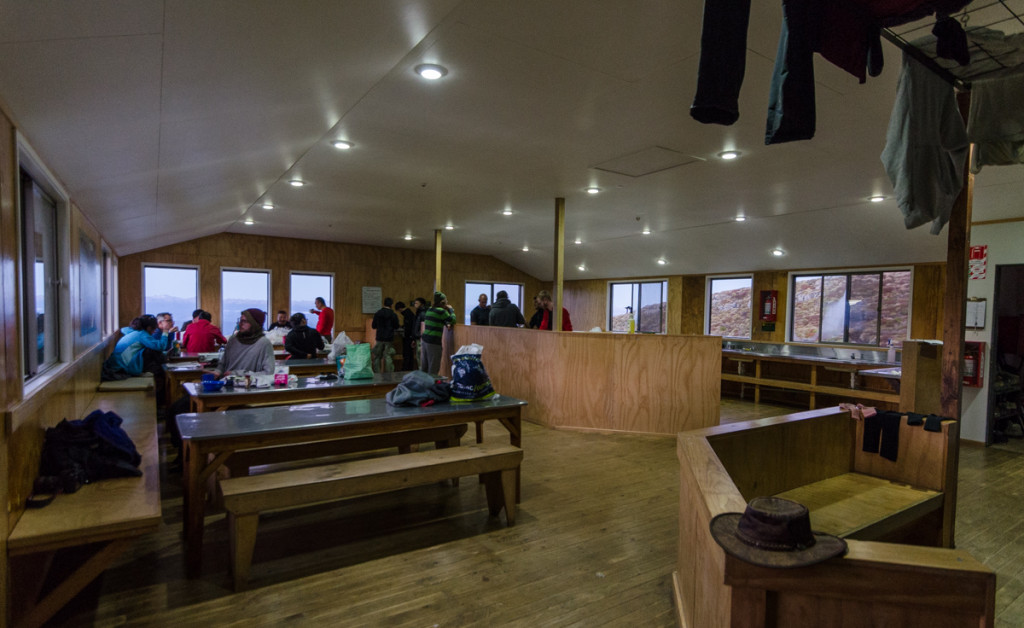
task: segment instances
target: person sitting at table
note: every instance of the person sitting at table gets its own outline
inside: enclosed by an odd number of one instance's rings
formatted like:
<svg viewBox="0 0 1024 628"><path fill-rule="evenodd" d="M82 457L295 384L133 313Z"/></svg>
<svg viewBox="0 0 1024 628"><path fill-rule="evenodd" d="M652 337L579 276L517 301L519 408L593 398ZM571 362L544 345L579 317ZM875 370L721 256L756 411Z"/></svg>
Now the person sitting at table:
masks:
<svg viewBox="0 0 1024 628"><path fill-rule="evenodd" d="M293 323L289 318L286 311L281 310L276 313L276 319L269 327L268 331L273 330L276 328L281 328L289 330L293 329Z"/></svg>
<svg viewBox="0 0 1024 628"><path fill-rule="evenodd" d="M291 330L285 338L284 348L289 354L289 359L311 359L317 357L317 352L324 348L324 341L322 336L315 330L308 327L307 319L303 313L294 313L290 320Z"/></svg>
<svg viewBox="0 0 1024 628"><path fill-rule="evenodd" d="M216 351L218 346L228 342L218 327L212 323L212 315L208 312L200 310L188 327L183 335L182 344L183 351L191 353L205 353Z"/></svg>
<svg viewBox="0 0 1024 628"><path fill-rule="evenodd" d="M265 335L263 326L266 318L265 312L256 308L243 310L238 322L238 331L228 341L215 373L218 379L225 375L237 372L245 372L273 374L275 366L275 356L272 343Z"/></svg>
<svg viewBox="0 0 1024 628"><path fill-rule="evenodd" d="M116 344L112 353L103 364L101 375L101 381L110 381L140 376L145 372L153 373L159 400L164 382L163 363L167 361L163 351L167 341L160 335L155 334L159 331L157 318L147 314L133 321L134 328L123 328L122 333L126 329L131 329Z"/></svg>
<svg viewBox="0 0 1024 628"><path fill-rule="evenodd" d="M166 345L163 351L165 352L169 351L173 348L175 333L180 330L174 323L173 315L169 312L161 312L156 315L158 323L158 331L161 333L154 332L154 335L163 339Z"/></svg>

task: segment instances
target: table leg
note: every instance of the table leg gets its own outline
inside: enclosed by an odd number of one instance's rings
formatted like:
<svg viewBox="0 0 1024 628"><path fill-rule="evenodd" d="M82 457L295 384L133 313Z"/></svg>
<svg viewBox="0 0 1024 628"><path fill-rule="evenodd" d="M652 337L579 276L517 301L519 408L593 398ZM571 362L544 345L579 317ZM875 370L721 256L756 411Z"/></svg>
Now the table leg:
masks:
<svg viewBox="0 0 1024 628"><path fill-rule="evenodd" d="M206 457L187 439L183 444L184 463L183 468L183 534L185 542L186 573L189 578L195 578L201 574L202 546L205 504L205 493L202 483L202 472Z"/></svg>
<svg viewBox="0 0 1024 628"><path fill-rule="evenodd" d="M501 424L509 431L510 437L510 444L521 449L522 445L521 418L521 411L511 417L500 419ZM521 503L521 466L516 470L515 483L515 499L516 503Z"/></svg>

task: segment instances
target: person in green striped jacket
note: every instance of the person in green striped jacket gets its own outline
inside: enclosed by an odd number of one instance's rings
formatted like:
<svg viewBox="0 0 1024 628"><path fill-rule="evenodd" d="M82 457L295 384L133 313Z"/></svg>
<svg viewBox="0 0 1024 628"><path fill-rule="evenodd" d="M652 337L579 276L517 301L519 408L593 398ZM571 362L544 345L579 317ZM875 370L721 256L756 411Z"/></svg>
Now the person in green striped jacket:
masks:
<svg viewBox="0 0 1024 628"><path fill-rule="evenodd" d="M435 291L433 299L433 306L425 311L424 326L421 339L422 343L421 350L421 369L425 372L436 375L440 373L442 350L442 337L445 326L454 326L456 318L453 308L449 305L445 293Z"/></svg>

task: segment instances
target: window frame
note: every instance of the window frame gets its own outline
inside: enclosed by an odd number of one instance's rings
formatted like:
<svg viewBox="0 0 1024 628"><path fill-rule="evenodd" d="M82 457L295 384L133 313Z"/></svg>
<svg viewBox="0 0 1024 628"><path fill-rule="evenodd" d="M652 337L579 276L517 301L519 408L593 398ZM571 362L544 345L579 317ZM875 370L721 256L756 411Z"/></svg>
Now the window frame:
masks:
<svg viewBox="0 0 1024 628"><path fill-rule="evenodd" d="M181 269L190 269L196 271L196 303L193 310L198 309L201 298L201 267L197 265L148 262L143 262L141 270L141 298L140 311L137 315L149 313L155 316L159 312L146 312L146 268L152 268ZM191 317L182 321L176 321L176 323L182 323L186 321L191 321ZM116 274L116 262L114 265L114 271Z"/></svg>
<svg viewBox="0 0 1024 628"><path fill-rule="evenodd" d="M17 235L16 296L21 320L17 335L18 339L17 353L23 386L23 397L27 398L58 373L72 358L72 325L58 323L71 320L71 302L70 283L71 269L70 246L71 238L70 197L20 132L15 131L17 161L16 168L15 193L18 205L15 215ZM54 359L47 362L33 373L28 372L29 361L26 353L28 345L26 338L27 330L25 317L26 299L35 292L25 285L26 272L24 266L25 260L22 176L22 170L33 181L33 185L46 194L55 206L54 236L56 276L54 280L55 289L57 330Z"/></svg>
<svg viewBox="0 0 1024 628"><path fill-rule="evenodd" d="M505 286L518 286L519 293L518 298L519 304L517 305L522 312L525 296L525 283L516 281L507 281L475 280L467 279L463 281L464 313L464 325L471 325L470 313L478 304L478 295L471 300L467 291L468 284L489 285L488 306L494 303L496 291L494 287L498 285ZM523 313L528 322L529 319L524 311ZM511 297L510 301L515 302Z"/></svg>
<svg viewBox="0 0 1024 628"><path fill-rule="evenodd" d="M751 340L753 336L754 328L754 322L753 320L755 308L754 285L754 277L753 273L735 273L737 274L713 275L708 275L705 279L705 296L704 319L703 328L705 335L710 335L719 336L720 334L712 333L710 328L711 324L712 290L712 285L714 281L725 280L748 279L750 282L750 292L749 315L750 333L746 336L720 336L724 339Z"/></svg>
<svg viewBox="0 0 1024 628"><path fill-rule="evenodd" d="M786 328L786 342L803 345L815 345L865 347L877 348L884 347L887 339L882 337L882 316L878 316L876 326L878 337L878 344L870 344L849 342L850 332L850 310L849 297L853 275L877 275L879 279L878 301L876 311L881 312L884 293L884 277L885 273L909 272L909 296L907 300L906 325L903 336L892 338L894 346L902 346L904 340L910 338L913 315L913 297L915 274L913 266L885 266L885 267L792 271L788 272L787 287L789 294L787 299L788 317ZM796 290L794 289L796 278L821 278L823 290L825 276L846 276L847 303L844 308L843 342L829 341L825 342L821 341L821 315L822 309L819 305L818 341L794 340L793 328L796 322L795 309Z"/></svg>
<svg viewBox="0 0 1024 628"><path fill-rule="evenodd" d="M221 330L227 328L232 329L235 327L226 327L226 318L224 308L224 272L266 273L267 282L267 298L265 314L267 315L264 325L264 329L271 323L273 319L270 315L269 310L273 302L272 285L272 273L271 269L252 268L222 266L220 269L220 281L219 283L221 291L220 305L221 311Z"/></svg>
<svg viewBox="0 0 1024 628"><path fill-rule="evenodd" d="M300 275L322 277L328 277L330 280L330 286L329 293L325 295L319 294L316 296L324 296L328 301L328 307L335 307L331 304L335 303L334 294L336 285L334 272L326 271L303 271L289 270L288 295L288 302L289 310L292 310L293 296L293 276ZM307 312L309 308L305 308L294 312L289 312L289 317L296 312L301 312L306 314L311 328L315 328L318 321L309 320L308 316L316 316L318 320L318 315L311 315ZM312 306L312 299L309 304L310 309ZM268 320L271 314L268 311ZM337 328L337 321L335 324Z"/></svg>
<svg viewBox="0 0 1024 628"><path fill-rule="evenodd" d="M669 309L668 305L669 299L668 278L651 278L647 279L623 280L608 280L606 286L606 328L609 332L623 334L629 331L618 331L612 330L613 310L612 294L614 285L630 285L637 286L639 290L637 298L638 304L642 296L642 284L662 284L663 301L665 305L664 312L660 327L663 331L653 332L640 332L641 326L641 317L642 303L634 312L634 318L636 325L636 333L666 335L668 331Z"/></svg>

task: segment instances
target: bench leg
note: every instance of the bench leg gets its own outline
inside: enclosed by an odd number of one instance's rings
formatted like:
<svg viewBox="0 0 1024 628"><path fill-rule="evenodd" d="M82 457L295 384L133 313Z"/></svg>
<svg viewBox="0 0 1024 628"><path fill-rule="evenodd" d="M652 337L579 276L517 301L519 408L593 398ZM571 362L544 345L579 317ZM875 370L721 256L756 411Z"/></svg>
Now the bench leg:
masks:
<svg viewBox="0 0 1024 628"><path fill-rule="evenodd" d="M445 440L441 440L435 441L435 449L442 449L461 446L461 441L458 437ZM456 477L451 479L451 486L456 487L460 486L460 478Z"/></svg>
<svg viewBox="0 0 1024 628"><path fill-rule="evenodd" d="M514 469L480 474L485 484L488 505L491 516L498 516L504 506L508 526L514 525L515 519L515 484L516 474Z"/></svg>
<svg viewBox="0 0 1024 628"><path fill-rule="evenodd" d="M246 589L253 555L258 523L258 513L237 516L229 511L227 515L229 529L231 562L234 591L241 591Z"/></svg>

